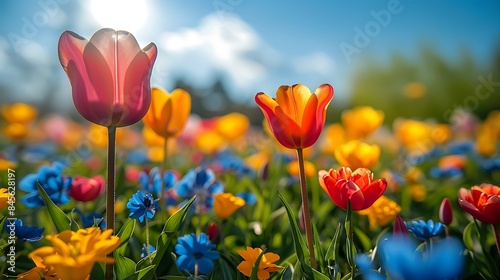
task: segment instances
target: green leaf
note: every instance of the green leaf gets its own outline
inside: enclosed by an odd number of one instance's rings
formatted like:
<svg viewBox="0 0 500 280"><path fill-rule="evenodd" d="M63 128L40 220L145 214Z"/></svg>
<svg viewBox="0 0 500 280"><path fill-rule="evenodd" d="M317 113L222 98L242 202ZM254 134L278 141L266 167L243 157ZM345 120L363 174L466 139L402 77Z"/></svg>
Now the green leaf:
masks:
<svg viewBox="0 0 500 280"><path fill-rule="evenodd" d="M180 227L181 223L185 218L187 211L196 198L196 196L193 196L185 205L171 216L166 222L163 229L163 232L169 233L173 233L177 232Z"/></svg>
<svg viewBox="0 0 500 280"><path fill-rule="evenodd" d="M188 278L184 276L164 276L162 277L158 277L157 279L173 280L187 280Z"/></svg>
<svg viewBox="0 0 500 280"><path fill-rule="evenodd" d="M337 256L339 248L340 234L342 230L342 223L338 223L334 236L325 255L325 259L328 260L331 255L331 259L335 261L337 259L336 255Z"/></svg>
<svg viewBox="0 0 500 280"><path fill-rule="evenodd" d="M124 278L117 277L117 279L132 280L143 280L147 278L145 277L143 277L155 267L154 265L151 265L147 267L136 272L135 273Z"/></svg>
<svg viewBox="0 0 500 280"><path fill-rule="evenodd" d="M176 212L167 220L165 224L162 232L158 238L157 242L156 251L156 255L153 260L153 265L158 266L165 253L172 238L178 231L180 227L186 216L188 210L191 205L197 196L193 196L185 205Z"/></svg>
<svg viewBox="0 0 500 280"><path fill-rule="evenodd" d="M307 264L309 257L307 248L301 235L299 228L295 219L295 216L282 194L278 190L278 196L282 202L286 210L289 219L292 232L292 235L294 242L295 251L298 259L301 264Z"/></svg>
<svg viewBox="0 0 500 280"><path fill-rule="evenodd" d="M474 224L474 222L470 222L465 228L463 234L463 239L465 247L469 250L473 252L474 250L472 234L473 229L475 229Z"/></svg>
<svg viewBox="0 0 500 280"><path fill-rule="evenodd" d="M135 273L135 266L136 266L135 262L128 258L124 257L128 243L133 233L135 226L135 219L128 218L121 228L117 235L120 239L120 245L113 253L116 263L115 267L116 267L117 279L123 279Z"/></svg>
<svg viewBox="0 0 500 280"><path fill-rule="evenodd" d="M120 239L120 245L114 252L114 254L117 254L124 255L129 241L134 231L135 225L135 219L129 218L128 218L123 225L117 235Z"/></svg>
<svg viewBox="0 0 500 280"><path fill-rule="evenodd" d="M262 250L252 267L251 275L250 276L250 280L259 280L258 275L259 268L261 259L263 256L265 252L265 250Z"/></svg>
<svg viewBox="0 0 500 280"><path fill-rule="evenodd" d="M37 187L40 194L44 202L47 207L49 213L58 233L59 233L66 230L71 230L71 221L69 217L58 207L57 207L47 194L43 188L37 180Z"/></svg>
<svg viewBox="0 0 500 280"><path fill-rule="evenodd" d="M98 262L94 265L90 275L90 279L104 279L105 274L103 266L103 264Z"/></svg>
<svg viewBox="0 0 500 280"><path fill-rule="evenodd" d="M359 228L357 227L353 227L355 233L359 240L359 241L363 247L363 251L368 251L371 249L372 245L371 239Z"/></svg>
<svg viewBox="0 0 500 280"><path fill-rule="evenodd" d="M325 259L322 257L324 256L323 247L320 245L322 244L320 239L319 238L319 234L315 224L312 225L313 229L313 232L314 244L318 244L318 246L316 246L316 252L315 250L316 256L317 261L318 259L318 264L321 270L324 266L325 268Z"/></svg>

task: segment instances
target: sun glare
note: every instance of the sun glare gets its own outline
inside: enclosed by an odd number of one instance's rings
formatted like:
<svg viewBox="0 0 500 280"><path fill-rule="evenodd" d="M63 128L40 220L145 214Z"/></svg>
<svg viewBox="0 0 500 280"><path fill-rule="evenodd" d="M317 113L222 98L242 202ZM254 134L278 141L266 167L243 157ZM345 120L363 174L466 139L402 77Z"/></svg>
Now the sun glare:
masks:
<svg viewBox="0 0 500 280"><path fill-rule="evenodd" d="M90 8L94 17L100 25L118 30L125 30L130 32L134 32L140 29L144 24L146 20L148 11L147 10L147 6L144 0L93 0L90 4Z"/></svg>

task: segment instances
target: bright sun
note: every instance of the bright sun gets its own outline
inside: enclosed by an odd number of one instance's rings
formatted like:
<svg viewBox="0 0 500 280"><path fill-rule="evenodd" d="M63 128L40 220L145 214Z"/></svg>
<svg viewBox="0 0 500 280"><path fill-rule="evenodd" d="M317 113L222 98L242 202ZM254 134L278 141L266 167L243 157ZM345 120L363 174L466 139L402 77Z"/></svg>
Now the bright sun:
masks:
<svg viewBox="0 0 500 280"><path fill-rule="evenodd" d="M148 13L146 4L144 0L92 0L90 4L90 8L95 18L100 25L118 30L125 30L130 32L134 32L140 29L145 23Z"/></svg>

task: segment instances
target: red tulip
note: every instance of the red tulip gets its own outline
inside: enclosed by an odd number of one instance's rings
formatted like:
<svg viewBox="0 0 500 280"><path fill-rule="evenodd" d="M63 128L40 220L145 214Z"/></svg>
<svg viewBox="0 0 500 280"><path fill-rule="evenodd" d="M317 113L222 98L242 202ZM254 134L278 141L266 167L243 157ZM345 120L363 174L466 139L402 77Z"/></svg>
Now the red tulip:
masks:
<svg viewBox="0 0 500 280"><path fill-rule="evenodd" d="M345 210L347 209L349 200L351 203L352 211L357 211L365 209L371 206L383 193L387 187L387 183L385 179L381 179L373 180L373 175L370 170L363 168L357 168L354 172L349 168L342 167L338 171L331 169L329 171L321 170L319 173L319 182L323 189L326 190L333 201L337 206Z"/></svg>
<svg viewBox="0 0 500 280"><path fill-rule="evenodd" d="M108 127L119 127L131 125L141 120L148 110L151 102L150 76L157 53L156 45L152 43L141 49L133 35L125 31L116 31L112 29L100 29L88 40L71 31L66 31L61 35L58 46L60 63L68 75L72 88L73 101L79 113L86 119L96 124Z"/></svg>
<svg viewBox="0 0 500 280"><path fill-rule="evenodd" d="M104 192L105 188L104 178L101 176L97 176L90 178L83 177L77 176L73 180L69 190L69 196L78 201L82 202L86 202L94 200L98 197Z"/></svg>
<svg viewBox="0 0 500 280"><path fill-rule="evenodd" d="M405 238L407 237L409 233L406 225L402 218L398 215L396 215L396 219L395 217L393 232L394 236L402 237Z"/></svg>
<svg viewBox="0 0 500 280"><path fill-rule="evenodd" d="M476 219L484 223L493 224L500 224L500 187L490 184L484 183L479 186L473 186L470 191L464 188L459 189L459 194L458 203L462 208Z"/></svg>
<svg viewBox="0 0 500 280"><path fill-rule="evenodd" d="M442 201L439 211L439 216L440 220L443 224L448 225L452 223L453 216L452 209L450 202L448 198L444 198Z"/></svg>
<svg viewBox="0 0 500 280"><path fill-rule="evenodd" d="M328 84L324 84L319 86L313 94L306 86L299 84L291 86L281 86L277 91L275 100L264 93L260 92L255 97L255 101L261 109L273 134L279 143L288 148L293 149L299 149L306 148L313 145L318 139L326 121L326 110L335 93L332 86Z"/></svg>
<svg viewBox="0 0 500 280"><path fill-rule="evenodd" d="M208 227L207 235L208 235L209 240L213 243L214 243L219 234L219 230L218 226L214 223L210 223Z"/></svg>

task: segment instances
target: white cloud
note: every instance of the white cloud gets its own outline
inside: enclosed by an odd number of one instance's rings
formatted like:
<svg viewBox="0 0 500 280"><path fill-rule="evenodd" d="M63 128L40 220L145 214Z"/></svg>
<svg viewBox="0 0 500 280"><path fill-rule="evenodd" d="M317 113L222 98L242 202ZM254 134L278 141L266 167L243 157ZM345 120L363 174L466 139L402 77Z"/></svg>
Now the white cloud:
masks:
<svg viewBox="0 0 500 280"><path fill-rule="evenodd" d="M158 74L163 78L175 78L180 77L199 86L210 86L215 76L222 76L235 100L246 101L258 91L265 91L272 95L280 84L325 82L325 77L331 77L334 64L330 56L322 52L306 53L302 57L292 58L286 57L281 53L268 45L251 26L236 16L230 14L220 18L214 13L204 18L196 28L188 28L173 32L164 34L158 43L160 52L155 71L153 75L153 81L159 81L154 77ZM311 87L319 84L310 84Z"/></svg>

